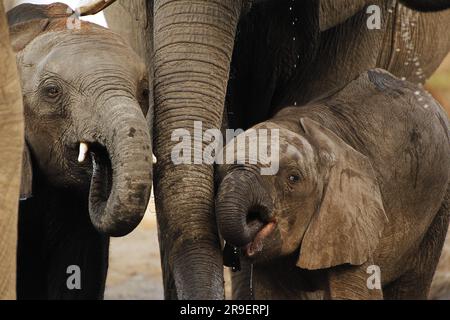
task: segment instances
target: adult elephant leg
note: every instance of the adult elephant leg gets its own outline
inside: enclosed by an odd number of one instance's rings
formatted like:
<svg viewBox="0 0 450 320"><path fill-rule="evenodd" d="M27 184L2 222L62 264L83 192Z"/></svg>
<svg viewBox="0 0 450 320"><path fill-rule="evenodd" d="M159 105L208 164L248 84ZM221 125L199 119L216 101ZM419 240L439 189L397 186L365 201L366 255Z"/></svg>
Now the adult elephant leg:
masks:
<svg viewBox="0 0 450 320"><path fill-rule="evenodd" d="M0 299L15 299L16 267L17 218L21 166L23 147L23 118L21 92L14 54L11 49L3 2L0 2L0 151L0 265Z"/></svg>
<svg viewBox="0 0 450 320"><path fill-rule="evenodd" d="M204 130L215 128L220 129L226 90L236 29L244 1L232 0L156 0L154 8L154 39L155 55L154 59L155 77L154 91L155 97L154 149L158 161L155 172L155 190L166 299L223 299L223 273L221 249L213 210L213 165L191 164L175 165L171 159L171 153L176 142L171 141L172 134L178 129L183 129L198 141L202 138L198 136L194 137L194 121L201 121ZM203 145L200 140L192 150L192 154L202 154Z"/></svg>
<svg viewBox="0 0 450 320"><path fill-rule="evenodd" d="M126 0L118 0L111 6L104 10L104 14L109 28L126 39L139 56L147 62L151 66L153 39L152 41L153 33L152 27L153 25L153 1L141 0L136 0L132 1Z"/></svg>
<svg viewBox="0 0 450 320"><path fill-rule="evenodd" d="M148 70L149 87L153 89L153 64L153 0L118 0L111 6L104 10L105 17L109 28L120 35L125 38L137 54L146 62ZM150 108L146 117L151 131L153 127L153 100L153 90L150 90L149 103Z"/></svg>

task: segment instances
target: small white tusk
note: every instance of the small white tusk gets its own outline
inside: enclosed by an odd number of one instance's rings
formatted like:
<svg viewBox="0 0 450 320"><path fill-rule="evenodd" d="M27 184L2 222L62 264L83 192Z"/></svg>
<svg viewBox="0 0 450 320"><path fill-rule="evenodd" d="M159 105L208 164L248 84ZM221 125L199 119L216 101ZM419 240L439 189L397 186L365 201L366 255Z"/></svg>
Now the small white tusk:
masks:
<svg viewBox="0 0 450 320"><path fill-rule="evenodd" d="M153 164L156 164L157 163L157 159L155 155L153 155Z"/></svg>
<svg viewBox="0 0 450 320"><path fill-rule="evenodd" d="M80 16L83 16L94 15L101 11L105 9L116 1L117 0L93 0L88 3L77 8L76 11L80 13Z"/></svg>
<svg viewBox="0 0 450 320"><path fill-rule="evenodd" d="M79 150L78 162L81 163L83 163L85 161L87 153L88 153L88 145L85 143L80 143Z"/></svg>

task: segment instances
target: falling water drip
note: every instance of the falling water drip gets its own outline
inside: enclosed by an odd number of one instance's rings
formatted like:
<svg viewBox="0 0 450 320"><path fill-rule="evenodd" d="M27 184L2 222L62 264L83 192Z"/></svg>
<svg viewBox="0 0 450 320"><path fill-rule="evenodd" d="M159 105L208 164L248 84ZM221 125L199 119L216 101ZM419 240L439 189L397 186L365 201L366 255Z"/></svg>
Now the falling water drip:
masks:
<svg viewBox="0 0 450 320"><path fill-rule="evenodd" d="M294 43L294 49L295 47L295 43L297 39L296 36L296 30L295 28L299 19L293 15L291 16L292 20L292 25L294 29L293 30L293 35L292 39ZM298 61L300 60L300 56L298 53L296 56L296 62L294 62L293 67L295 69L297 69L298 65ZM289 6L289 10L291 13L292 15L295 0L291 0L292 4Z"/></svg>
<svg viewBox="0 0 450 320"><path fill-rule="evenodd" d="M253 266L254 268L253 264L251 264L250 269L250 298L251 300L255 300L254 296L253 287Z"/></svg>
<svg viewBox="0 0 450 320"><path fill-rule="evenodd" d="M400 29L401 38L407 50L407 58L403 65L408 66L413 66L414 70L414 74L417 78L420 84L425 78L425 74L421 66L422 65L419 57L414 53L415 49L414 42L414 38L412 28L419 26L419 15L413 11L403 6L400 6L400 10L405 10L404 14L400 14L401 19L401 31ZM399 49L396 49L396 53L400 51Z"/></svg>

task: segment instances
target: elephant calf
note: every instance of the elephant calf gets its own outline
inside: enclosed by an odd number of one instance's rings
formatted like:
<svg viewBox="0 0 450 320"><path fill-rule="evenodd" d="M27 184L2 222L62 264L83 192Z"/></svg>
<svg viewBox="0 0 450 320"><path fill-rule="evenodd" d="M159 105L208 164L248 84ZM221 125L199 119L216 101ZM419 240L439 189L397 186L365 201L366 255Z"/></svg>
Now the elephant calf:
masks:
<svg viewBox="0 0 450 320"><path fill-rule="evenodd" d="M243 269L248 270L253 263L253 279L244 271L233 275L233 289L235 298L249 298L249 281L253 281L253 296L258 299L296 299L319 296L331 299L426 299L447 231L449 220L449 207L450 147L448 118L439 105L422 89L408 82L399 80L387 72L377 69L365 73L332 96L306 106L285 108L269 121L257 125L254 129L279 129L279 145L270 147L272 152L279 147L279 169L276 175L264 176L260 174L261 162L219 166L219 188L216 201L216 213L220 231L227 243L242 248ZM257 142L246 132L254 146ZM225 148L236 145L233 141Z"/></svg>
<svg viewBox="0 0 450 320"><path fill-rule="evenodd" d="M12 45L17 53L17 64L21 76L25 117L25 133L26 147L24 159L19 223L17 294L19 299L98 299L103 297L108 261L109 236L122 236L132 231L142 219L151 193L152 163L150 134L145 115L149 107L147 70L144 64L121 37L104 28L69 17L73 11L65 5L58 3L46 6L23 4L8 12Z"/></svg>

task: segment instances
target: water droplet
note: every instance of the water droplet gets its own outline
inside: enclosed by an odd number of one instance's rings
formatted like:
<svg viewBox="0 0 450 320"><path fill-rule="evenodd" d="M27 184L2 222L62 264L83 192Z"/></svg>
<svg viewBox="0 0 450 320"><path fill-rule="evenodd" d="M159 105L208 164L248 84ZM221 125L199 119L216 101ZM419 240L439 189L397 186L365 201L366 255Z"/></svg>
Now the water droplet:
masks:
<svg viewBox="0 0 450 320"><path fill-rule="evenodd" d="M428 109L429 107L428 103L427 105L426 103L424 106L425 109Z"/></svg>
<svg viewBox="0 0 450 320"><path fill-rule="evenodd" d="M397 47L396 52L400 52L401 50L402 49L398 48Z"/></svg>
<svg viewBox="0 0 450 320"><path fill-rule="evenodd" d="M415 91L414 94L418 96L422 93L419 91Z"/></svg>

